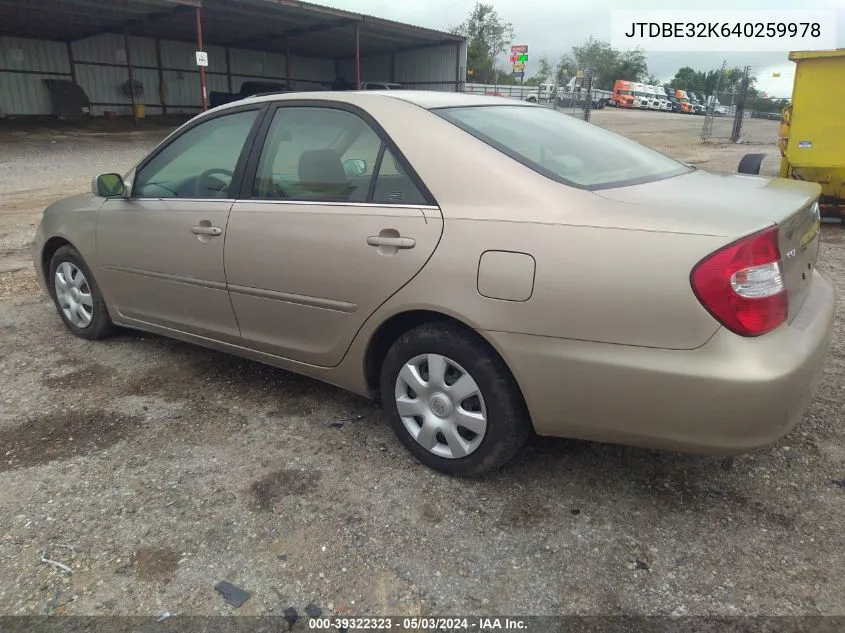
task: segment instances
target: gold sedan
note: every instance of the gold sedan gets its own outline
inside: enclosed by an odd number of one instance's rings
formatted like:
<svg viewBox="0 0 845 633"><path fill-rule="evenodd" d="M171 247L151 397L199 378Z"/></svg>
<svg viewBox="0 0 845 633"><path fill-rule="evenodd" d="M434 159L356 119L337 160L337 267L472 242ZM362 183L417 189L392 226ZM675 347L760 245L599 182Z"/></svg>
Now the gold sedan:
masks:
<svg viewBox="0 0 845 633"><path fill-rule="evenodd" d="M93 179L93 192L58 202L45 210L32 248L35 267L69 331L88 339L104 338L115 326L141 329L276 365L379 400L402 443L425 464L453 475L475 475L499 467L516 455L532 433L726 455L747 452L772 442L796 425L811 398L832 334L834 295L830 284L815 270L819 247L818 184L705 172L546 107L495 98L419 91L270 94L215 108L180 127L126 175L105 174Z"/></svg>

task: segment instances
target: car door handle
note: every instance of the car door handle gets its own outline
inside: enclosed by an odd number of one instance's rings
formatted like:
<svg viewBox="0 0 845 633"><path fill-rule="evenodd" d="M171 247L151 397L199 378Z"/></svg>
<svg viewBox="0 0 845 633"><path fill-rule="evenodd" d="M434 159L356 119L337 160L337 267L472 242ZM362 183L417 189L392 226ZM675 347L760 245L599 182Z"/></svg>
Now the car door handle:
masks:
<svg viewBox="0 0 845 633"><path fill-rule="evenodd" d="M416 243L413 238L405 237L372 236L371 236L367 238L367 244L371 246L380 247L393 247L399 249L413 249Z"/></svg>
<svg viewBox="0 0 845 633"><path fill-rule="evenodd" d="M191 232L197 235L201 235L218 236L222 234L222 229L218 227L210 226L195 226L191 228Z"/></svg>

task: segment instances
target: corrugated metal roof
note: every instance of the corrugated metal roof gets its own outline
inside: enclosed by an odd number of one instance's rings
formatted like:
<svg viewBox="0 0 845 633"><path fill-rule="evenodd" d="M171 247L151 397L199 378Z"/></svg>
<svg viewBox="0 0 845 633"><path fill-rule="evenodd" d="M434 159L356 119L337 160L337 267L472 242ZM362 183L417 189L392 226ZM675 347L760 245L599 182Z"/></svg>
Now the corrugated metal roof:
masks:
<svg viewBox="0 0 845 633"><path fill-rule="evenodd" d="M435 46L448 42L464 41L461 36L376 17L293 0L202 0L202 22L204 43L260 50L283 51L287 43L292 54L313 58L344 59L354 56L356 25L359 33L360 52L362 56ZM200 0L53 0L0 0L0 34L55 40L73 41L104 33L123 33L124 27L137 36L192 42L196 41L194 8Z"/></svg>

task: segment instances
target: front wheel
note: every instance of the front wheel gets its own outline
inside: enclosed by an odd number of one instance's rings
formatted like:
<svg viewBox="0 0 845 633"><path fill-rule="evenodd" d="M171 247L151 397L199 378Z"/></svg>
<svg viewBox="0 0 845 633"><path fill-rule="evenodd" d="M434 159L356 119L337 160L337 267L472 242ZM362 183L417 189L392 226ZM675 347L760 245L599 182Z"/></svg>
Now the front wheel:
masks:
<svg viewBox="0 0 845 633"><path fill-rule="evenodd" d="M112 333L114 327L106 309L105 302L93 276L80 254L72 246L66 245L56 251L50 262L48 286L60 317L71 332L77 336L87 339L97 339L104 338Z"/></svg>
<svg viewBox="0 0 845 633"><path fill-rule="evenodd" d="M433 323L423 325L404 334L390 348L383 364L380 385L384 409L397 436L411 453L430 468L455 476L476 476L500 468L520 451L529 437L531 425L522 397L513 378L501 359L480 339L453 326Z"/></svg>

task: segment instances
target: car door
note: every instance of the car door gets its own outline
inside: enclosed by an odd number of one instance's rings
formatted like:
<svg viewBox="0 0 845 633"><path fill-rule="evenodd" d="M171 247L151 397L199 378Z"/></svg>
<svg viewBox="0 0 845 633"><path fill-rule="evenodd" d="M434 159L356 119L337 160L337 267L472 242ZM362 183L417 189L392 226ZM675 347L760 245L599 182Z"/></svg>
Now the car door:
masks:
<svg viewBox="0 0 845 633"><path fill-rule="evenodd" d="M266 137L262 147L253 149L243 187L253 182L232 208L226 244L226 273L229 291L245 345L286 358L321 366L338 365L363 322L422 268L435 249L442 232L442 217L432 198L402 156L373 121L367 121L359 111L329 102L307 105L280 105L265 121Z"/></svg>
<svg viewBox="0 0 845 633"><path fill-rule="evenodd" d="M239 330L226 288L223 248L229 214L251 144L257 132L261 109L254 107L225 111L219 115L201 119L161 147L139 166L130 185L130 197L107 199L99 214L96 227L97 252L105 294L122 321L154 325L223 340L239 340Z"/></svg>

